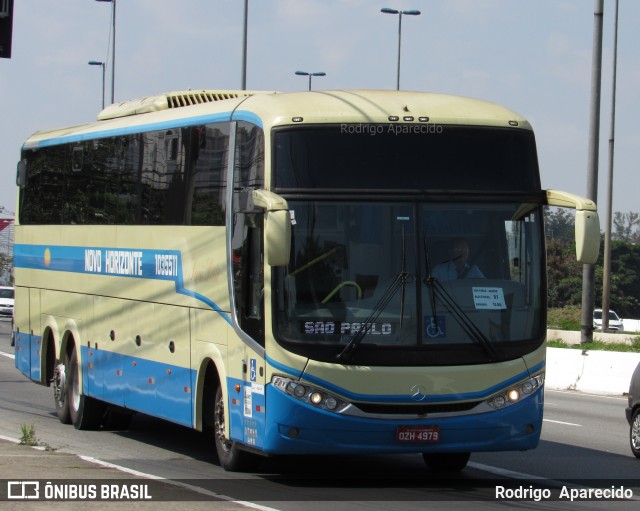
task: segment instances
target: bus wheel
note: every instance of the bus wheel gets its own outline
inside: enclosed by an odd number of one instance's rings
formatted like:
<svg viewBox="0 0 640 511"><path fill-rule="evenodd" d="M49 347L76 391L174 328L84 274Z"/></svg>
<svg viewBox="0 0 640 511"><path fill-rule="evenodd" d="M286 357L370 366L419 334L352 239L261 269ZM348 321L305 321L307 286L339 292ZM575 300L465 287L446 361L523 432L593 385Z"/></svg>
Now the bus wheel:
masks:
<svg viewBox="0 0 640 511"><path fill-rule="evenodd" d="M221 386L219 385L216 390L214 407L213 428L213 433L216 450L219 462L221 467L228 471L241 471L246 465L246 460L248 453L241 451L234 442L226 438L225 431L225 427L226 419L224 407L224 400Z"/></svg>
<svg viewBox="0 0 640 511"><path fill-rule="evenodd" d="M75 348L71 354L69 361L67 379L67 398L71 421L76 429L82 430L87 429L95 429L100 426L105 411L104 404L90 397L83 395L81 392L79 381L80 368L78 364Z"/></svg>
<svg viewBox="0 0 640 511"><path fill-rule="evenodd" d="M429 469L439 472L457 472L463 470L466 466L470 457L470 453L423 453L422 455L425 462Z"/></svg>
<svg viewBox="0 0 640 511"><path fill-rule="evenodd" d="M68 404L68 397L66 377L66 365L57 360L54 372L53 383L53 389L56 412L60 421L64 424L70 424L71 422L70 412Z"/></svg>

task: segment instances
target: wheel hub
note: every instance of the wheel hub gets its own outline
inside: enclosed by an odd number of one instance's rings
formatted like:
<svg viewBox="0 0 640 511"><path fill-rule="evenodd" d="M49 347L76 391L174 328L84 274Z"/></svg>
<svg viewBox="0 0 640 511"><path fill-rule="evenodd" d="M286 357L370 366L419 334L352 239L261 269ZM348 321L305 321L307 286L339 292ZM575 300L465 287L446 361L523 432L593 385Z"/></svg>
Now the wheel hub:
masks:
<svg viewBox="0 0 640 511"><path fill-rule="evenodd" d="M635 420L633 422L631 428L631 441L633 446L636 450L640 450L640 414L636 414Z"/></svg>
<svg viewBox="0 0 640 511"><path fill-rule="evenodd" d="M66 389L66 373L64 364L58 364L56 367L54 372L53 385L55 399L59 402L63 401L63 397Z"/></svg>
<svg viewBox="0 0 640 511"><path fill-rule="evenodd" d="M225 432L225 427L224 404L222 398L220 398L219 402L216 404L214 416L214 433L217 439L219 444L225 451L229 451L231 447L231 443L226 439Z"/></svg>

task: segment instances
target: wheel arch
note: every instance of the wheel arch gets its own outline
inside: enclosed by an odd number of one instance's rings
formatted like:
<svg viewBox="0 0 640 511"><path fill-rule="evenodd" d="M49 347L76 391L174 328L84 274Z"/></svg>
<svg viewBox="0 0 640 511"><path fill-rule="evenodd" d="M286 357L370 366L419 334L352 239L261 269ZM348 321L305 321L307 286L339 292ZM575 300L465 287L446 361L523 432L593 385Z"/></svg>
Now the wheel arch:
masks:
<svg viewBox="0 0 640 511"><path fill-rule="evenodd" d="M44 322L41 339L41 356L40 360L41 368L41 383L49 387L54 377L55 368L57 361L63 361L66 356L61 350L60 331L57 322L52 316L48 316Z"/></svg>
<svg viewBox="0 0 640 511"><path fill-rule="evenodd" d="M80 368L82 368L82 356L79 347L81 343L81 339L79 330L75 321L69 320L65 325L64 332L61 337L59 355L59 359L62 363L70 357L73 350L76 351L77 362ZM79 388L83 390L83 371L79 370L78 378Z"/></svg>
<svg viewBox="0 0 640 511"><path fill-rule="evenodd" d="M215 397L215 392L218 386L222 386L223 393L226 395L226 389L222 382L226 381L226 372L222 353L216 345L212 345L207 356L202 359L198 368L196 386L194 409L194 428L199 431L203 431L205 427L209 426L206 411L210 408L212 409Z"/></svg>

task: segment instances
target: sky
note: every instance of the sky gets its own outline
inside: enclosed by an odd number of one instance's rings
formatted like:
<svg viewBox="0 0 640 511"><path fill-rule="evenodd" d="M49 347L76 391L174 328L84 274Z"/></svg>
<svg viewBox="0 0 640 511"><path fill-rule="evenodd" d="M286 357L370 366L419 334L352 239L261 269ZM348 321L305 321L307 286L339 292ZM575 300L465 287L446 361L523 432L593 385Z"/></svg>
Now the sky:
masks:
<svg viewBox="0 0 640 511"><path fill-rule="evenodd" d="M530 120L536 134L542 186L587 196L594 6L592 0L248 0L247 89L289 91L307 90L308 78L294 75L295 71L325 72L327 76L312 78L313 89L395 89L397 72L398 16L380 13L382 7L420 10L422 15L402 17L401 89L461 95L498 102ZM107 61L105 101L110 104L112 4L90 0L15 0L12 59L0 59L0 206L15 212L15 171L24 139L36 131L94 121L102 106L102 68L88 65L88 60ZM115 102L171 91L191 89L241 89L244 0L116 0ZM640 41L636 34L640 19L640 1L620 0L618 35L613 212L640 212L638 162L635 152L640 146L640 123L633 120L640 115ZM605 219L608 188L609 141L611 129L614 23L614 0L605 0L603 47L600 146L597 197L601 218Z"/></svg>

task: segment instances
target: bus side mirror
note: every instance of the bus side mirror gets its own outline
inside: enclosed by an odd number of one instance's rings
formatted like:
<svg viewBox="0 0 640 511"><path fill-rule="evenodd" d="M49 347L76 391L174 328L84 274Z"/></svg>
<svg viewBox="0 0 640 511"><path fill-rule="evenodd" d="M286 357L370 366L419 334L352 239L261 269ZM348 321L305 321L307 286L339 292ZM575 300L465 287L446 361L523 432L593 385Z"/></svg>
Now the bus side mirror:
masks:
<svg viewBox="0 0 640 511"><path fill-rule="evenodd" d="M577 261L584 264L594 264L597 262L600 245L600 230L599 219L595 203L588 199L572 194L555 190L546 190L547 205L565 207L576 209L575 222L575 234L576 256Z"/></svg>
<svg viewBox="0 0 640 511"><path fill-rule="evenodd" d="M265 238L266 248L265 255L267 264L271 266L285 266L289 264L290 252L291 230L291 218L288 210L268 211L265 217Z"/></svg>
<svg viewBox="0 0 640 511"><path fill-rule="evenodd" d="M593 211L576 211L575 222L576 257L578 262L586 264L595 264L598 258L600 245L600 232L599 221L597 213Z"/></svg>
<svg viewBox="0 0 640 511"><path fill-rule="evenodd" d="M27 174L27 166L26 159L23 159L18 162L17 166L16 181L16 185L21 188L23 188L26 186Z"/></svg>
<svg viewBox="0 0 640 511"><path fill-rule="evenodd" d="M265 236L265 258L267 263L271 266L285 266L289 264L291 236L291 217L286 200L274 193L266 190L259 189L252 191L251 198L255 206L265 210L265 220L264 224Z"/></svg>

